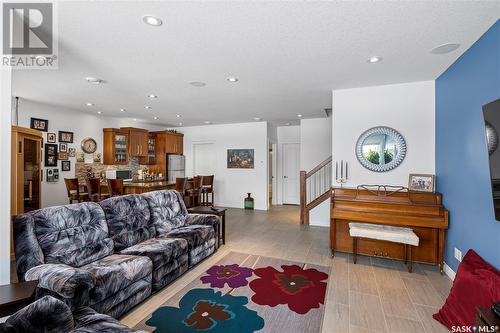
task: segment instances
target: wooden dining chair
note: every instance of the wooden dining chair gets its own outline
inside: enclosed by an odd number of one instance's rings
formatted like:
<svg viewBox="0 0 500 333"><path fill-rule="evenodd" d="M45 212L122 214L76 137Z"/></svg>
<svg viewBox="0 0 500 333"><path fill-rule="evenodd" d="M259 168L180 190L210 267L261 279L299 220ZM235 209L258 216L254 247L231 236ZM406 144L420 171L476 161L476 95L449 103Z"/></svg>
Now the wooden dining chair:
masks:
<svg viewBox="0 0 500 333"><path fill-rule="evenodd" d="M203 176L195 176L193 179L192 186L186 190L187 197L189 202L188 207L194 207L199 205L201 193L201 188L203 180Z"/></svg>
<svg viewBox="0 0 500 333"><path fill-rule="evenodd" d="M98 178L89 178L91 179L86 179L87 192L91 201L97 202L104 199L108 197L108 195L101 192L101 180Z"/></svg>
<svg viewBox="0 0 500 333"><path fill-rule="evenodd" d="M178 191L184 198L186 188L187 178L176 178L175 185L175 190Z"/></svg>
<svg viewBox="0 0 500 333"><path fill-rule="evenodd" d="M124 190L123 179L107 179L108 193L110 197L116 196L120 196L124 194Z"/></svg>
<svg viewBox="0 0 500 333"><path fill-rule="evenodd" d="M78 178L64 178L65 183L67 191L69 202L71 204L75 201L80 202L89 200L89 196L87 192L80 192L80 188Z"/></svg>
<svg viewBox="0 0 500 333"><path fill-rule="evenodd" d="M214 175L211 175L207 176L203 176L202 178L201 195L201 201L200 205L203 206L214 206L214 191L213 187L214 179ZM210 202L209 200L209 195L211 198Z"/></svg>

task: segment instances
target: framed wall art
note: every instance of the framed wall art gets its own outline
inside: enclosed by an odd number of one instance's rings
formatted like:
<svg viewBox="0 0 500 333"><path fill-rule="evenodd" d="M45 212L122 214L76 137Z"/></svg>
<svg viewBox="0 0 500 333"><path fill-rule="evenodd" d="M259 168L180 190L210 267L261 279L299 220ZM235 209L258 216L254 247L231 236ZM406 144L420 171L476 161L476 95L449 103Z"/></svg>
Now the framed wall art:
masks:
<svg viewBox="0 0 500 333"><path fill-rule="evenodd" d="M48 131L48 120L36 118L30 118L30 128L33 129L46 132Z"/></svg>
<svg viewBox="0 0 500 333"><path fill-rule="evenodd" d="M58 148L57 144L50 144L46 143L44 147L45 148L44 153L44 163L45 167L53 167L57 166L58 156Z"/></svg>
<svg viewBox="0 0 500 333"><path fill-rule="evenodd" d="M254 149L227 149L227 168L241 168L245 169L254 168Z"/></svg>
<svg viewBox="0 0 500 333"><path fill-rule="evenodd" d="M68 143L73 143L73 138L74 134L73 132L59 131L59 142Z"/></svg>

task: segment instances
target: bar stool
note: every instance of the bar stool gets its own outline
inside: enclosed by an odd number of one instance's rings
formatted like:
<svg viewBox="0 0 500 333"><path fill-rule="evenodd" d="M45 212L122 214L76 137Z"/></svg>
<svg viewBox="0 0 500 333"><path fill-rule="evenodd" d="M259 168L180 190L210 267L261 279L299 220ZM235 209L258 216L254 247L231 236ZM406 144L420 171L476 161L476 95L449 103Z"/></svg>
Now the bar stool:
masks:
<svg viewBox="0 0 500 333"><path fill-rule="evenodd" d="M201 190L202 197L201 195L201 206L214 206L214 188L213 190L214 175L211 175L207 176L203 176L203 178ZM211 196L211 200L209 203L209 194Z"/></svg>
<svg viewBox="0 0 500 333"><path fill-rule="evenodd" d="M184 197L186 188L187 178L176 178L175 185L175 190L181 194L184 199Z"/></svg>
<svg viewBox="0 0 500 333"><path fill-rule="evenodd" d="M198 205L200 200L199 201L201 194L201 185L203 181L203 177L201 176L195 176L192 183L192 187L187 189L186 192L187 195L189 200L189 204L188 207L194 207Z"/></svg>
<svg viewBox="0 0 500 333"><path fill-rule="evenodd" d="M91 201L97 202L104 199L108 197L108 195L106 194L102 194L101 191L101 180L98 178L89 178L91 179L86 179L86 184L88 193Z"/></svg>
<svg viewBox="0 0 500 333"><path fill-rule="evenodd" d="M123 179L107 179L108 193L110 197L123 195L124 194L124 190Z"/></svg>
<svg viewBox="0 0 500 333"><path fill-rule="evenodd" d="M64 178L65 183L67 191L69 202L71 204L76 200L77 202L88 201L89 197L88 193L84 192L80 192L80 188L78 178Z"/></svg>

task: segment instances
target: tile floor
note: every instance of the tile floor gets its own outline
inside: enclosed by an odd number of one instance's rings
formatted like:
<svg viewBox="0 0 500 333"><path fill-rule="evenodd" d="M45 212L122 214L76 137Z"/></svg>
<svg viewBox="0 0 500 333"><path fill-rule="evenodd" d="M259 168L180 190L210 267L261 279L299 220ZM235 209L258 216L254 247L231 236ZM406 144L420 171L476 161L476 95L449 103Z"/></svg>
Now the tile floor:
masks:
<svg viewBox="0 0 500 333"><path fill-rule="evenodd" d="M181 278L134 309L122 318L122 322L132 327L207 268L231 250L248 253L331 266L322 333L391 332L423 332L430 333L449 332L445 328L431 317L443 303L450 290L451 282L449 278L440 274L437 267L427 265L415 264L413 273L408 273L404 264L398 261L372 257L360 256L356 265L352 264L351 255L339 253L333 259L330 257L328 228L299 226L299 209L295 206L275 206L268 211L247 211L239 209L229 209L226 216L227 224L226 245L221 247L217 253L188 272Z"/></svg>

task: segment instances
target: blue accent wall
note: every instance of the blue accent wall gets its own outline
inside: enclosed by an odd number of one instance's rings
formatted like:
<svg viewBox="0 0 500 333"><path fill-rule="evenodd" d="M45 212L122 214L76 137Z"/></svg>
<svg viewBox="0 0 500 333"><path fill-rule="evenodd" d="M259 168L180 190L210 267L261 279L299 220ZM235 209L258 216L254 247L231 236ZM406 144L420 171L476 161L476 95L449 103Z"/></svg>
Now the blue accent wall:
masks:
<svg viewBox="0 0 500 333"><path fill-rule="evenodd" d="M454 257L454 247L460 249L464 256L468 249L473 249L487 261L500 269L500 222L495 221L490 181L489 164L482 111L482 105L500 98L500 19L471 47L436 80L436 162L437 190L443 193L444 206L450 211L450 222L446 240L445 261L455 272L459 263Z"/></svg>

